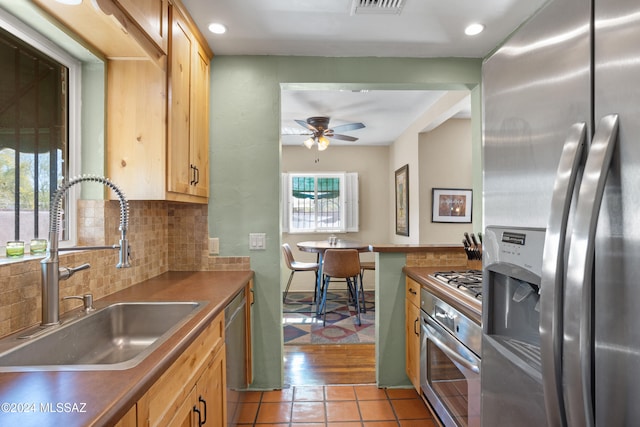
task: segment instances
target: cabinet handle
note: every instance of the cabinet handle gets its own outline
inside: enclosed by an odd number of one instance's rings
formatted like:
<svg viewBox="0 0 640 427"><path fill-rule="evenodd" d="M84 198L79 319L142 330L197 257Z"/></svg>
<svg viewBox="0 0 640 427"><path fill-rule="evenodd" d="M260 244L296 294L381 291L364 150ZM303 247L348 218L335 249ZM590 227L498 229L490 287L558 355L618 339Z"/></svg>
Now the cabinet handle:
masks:
<svg viewBox="0 0 640 427"><path fill-rule="evenodd" d="M192 171L191 175L192 179L190 181L190 185L194 185L195 181L195 168L193 164L190 164L190 170Z"/></svg>
<svg viewBox="0 0 640 427"><path fill-rule="evenodd" d="M206 400L203 399L202 396L199 396L198 401L199 399L199 402L203 403L204 411L204 417L201 424L199 424L200 426L206 424L207 418L207 404Z"/></svg>
<svg viewBox="0 0 640 427"><path fill-rule="evenodd" d="M420 319L419 317L415 319L414 324L414 328L413 326L414 332L414 334L418 336L420 335L418 330L417 332L416 329L416 325L419 323Z"/></svg>
<svg viewBox="0 0 640 427"><path fill-rule="evenodd" d="M198 415L198 425L199 427L202 426L201 413L199 409L194 404L193 408L193 412L197 413Z"/></svg>
<svg viewBox="0 0 640 427"><path fill-rule="evenodd" d="M195 172L195 180L194 185L197 185L199 182L199 168L194 166Z"/></svg>
<svg viewBox="0 0 640 427"><path fill-rule="evenodd" d="M415 291L411 288L409 288L409 292L414 295L415 295L418 293Z"/></svg>

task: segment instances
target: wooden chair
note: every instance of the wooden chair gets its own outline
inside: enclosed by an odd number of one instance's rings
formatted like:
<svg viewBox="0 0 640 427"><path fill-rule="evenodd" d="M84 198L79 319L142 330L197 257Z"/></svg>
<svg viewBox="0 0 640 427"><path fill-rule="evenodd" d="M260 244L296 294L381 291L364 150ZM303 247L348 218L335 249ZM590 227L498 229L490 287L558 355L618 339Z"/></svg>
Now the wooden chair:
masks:
<svg viewBox="0 0 640 427"><path fill-rule="evenodd" d="M354 300L356 312L357 326L361 326L360 311L360 300L359 295L362 290L362 283L360 279L360 274L361 270L359 256L359 252L354 249L327 249L324 254L324 258L322 270L323 278L322 294L320 304L323 314L323 326L326 326L326 304L328 288L332 278L337 278L346 279L350 292L354 293Z"/></svg>
<svg viewBox="0 0 640 427"><path fill-rule="evenodd" d="M318 270L319 266L318 263L306 262L299 262L294 259L292 251L290 246L287 242L282 245L283 254L284 252L285 262L287 266L291 271L286 288L283 295L283 303L285 303L290 286L295 272L310 271L314 271L316 280L314 282L314 303L316 300L316 286L318 275Z"/></svg>

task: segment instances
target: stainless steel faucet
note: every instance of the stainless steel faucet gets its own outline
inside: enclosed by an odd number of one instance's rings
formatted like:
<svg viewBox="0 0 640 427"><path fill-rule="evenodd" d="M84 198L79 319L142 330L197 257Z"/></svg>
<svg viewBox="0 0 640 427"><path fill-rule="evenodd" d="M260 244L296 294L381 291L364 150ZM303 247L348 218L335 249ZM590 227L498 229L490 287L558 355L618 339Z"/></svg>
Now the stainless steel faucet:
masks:
<svg viewBox="0 0 640 427"><path fill-rule="evenodd" d="M130 268L129 257L129 246L126 237L129 210L128 203L123 192L108 178L90 175L83 175L74 178L63 184L56 190L51 200L49 216L49 243L46 257L41 262L42 306L42 326L50 326L59 324L59 281L67 279L78 271L90 268L90 264L83 264L75 268L59 267L59 251L80 249L85 250L112 249L119 249L119 261L115 268ZM64 248L58 248L60 220L60 213L63 197L69 188L81 182L99 182L112 189L118 197L120 204L120 224L119 229L121 233L119 245Z"/></svg>

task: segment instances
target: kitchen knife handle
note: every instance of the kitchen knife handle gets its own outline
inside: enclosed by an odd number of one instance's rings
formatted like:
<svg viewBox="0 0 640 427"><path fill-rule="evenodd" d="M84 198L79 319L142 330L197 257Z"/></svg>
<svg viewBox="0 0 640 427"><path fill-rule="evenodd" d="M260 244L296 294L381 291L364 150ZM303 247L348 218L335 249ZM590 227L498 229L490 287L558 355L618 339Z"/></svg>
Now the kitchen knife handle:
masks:
<svg viewBox="0 0 640 427"><path fill-rule="evenodd" d="M564 272L564 255L565 239L572 196L574 192L586 139L586 123L575 123L570 129L564 144L557 170L551 202L551 212L547 226L544 245L540 289L540 321L541 355L544 395L547 418L547 424L552 427L562 426L565 415L562 386L562 340Z"/></svg>
<svg viewBox="0 0 640 427"><path fill-rule="evenodd" d="M594 411L592 399L592 353L593 349L592 336L592 317L593 267L595 255L596 228L606 181L618 134L618 115L607 115L600 120L590 147L579 192L568 255L565 297L565 305L572 309L566 310L564 325L563 360L567 362L563 367L563 378L568 425L590 427L594 426Z"/></svg>
<svg viewBox="0 0 640 427"><path fill-rule="evenodd" d="M466 255L469 261L473 259L472 252L466 239L463 239L462 241Z"/></svg>
<svg viewBox="0 0 640 427"><path fill-rule="evenodd" d="M472 248L473 244L471 240L468 232L464 232L464 236L470 248L471 246Z"/></svg>
<svg viewBox="0 0 640 427"><path fill-rule="evenodd" d="M478 260L482 260L482 256L481 247L476 238L475 234L471 232L470 236L472 240L474 247L473 251L474 255L474 259Z"/></svg>

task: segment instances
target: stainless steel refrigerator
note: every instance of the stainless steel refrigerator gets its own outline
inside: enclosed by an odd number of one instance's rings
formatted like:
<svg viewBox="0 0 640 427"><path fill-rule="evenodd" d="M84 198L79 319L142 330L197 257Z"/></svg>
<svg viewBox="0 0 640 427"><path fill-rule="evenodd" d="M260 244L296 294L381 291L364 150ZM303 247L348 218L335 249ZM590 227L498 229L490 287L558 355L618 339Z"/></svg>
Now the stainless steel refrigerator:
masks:
<svg viewBox="0 0 640 427"><path fill-rule="evenodd" d="M519 301L518 280L490 269L487 263L500 257L500 246L485 247L486 260L483 299L483 341L481 373L483 426L628 426L640 423L640 301L640 2L627 0L552 0L524 24L483 64L483 97L484 225L489 226L544 230L544 242L538 253L531 255L530 265L542 265L538 276L524 283L533 290L524 299L533 298L525 310ZM532 352L526 359L508 345L521 334Z"/></svg>

